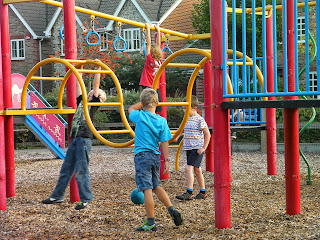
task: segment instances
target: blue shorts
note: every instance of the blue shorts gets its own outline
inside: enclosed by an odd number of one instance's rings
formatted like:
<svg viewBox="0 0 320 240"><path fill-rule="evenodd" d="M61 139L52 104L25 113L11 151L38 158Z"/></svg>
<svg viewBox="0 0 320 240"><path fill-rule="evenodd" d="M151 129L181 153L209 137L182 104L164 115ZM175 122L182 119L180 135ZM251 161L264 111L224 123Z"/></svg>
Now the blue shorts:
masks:
<svg viewBox="0 0 320 240"><path fill-rule="evenodd" d="M156 189L160 184L160 155L155 154L151 152L145 151L143 152L139 152L139 153L135 155L134 161L135 165L135 179L138 190L141 191L148 189Z"/></svg>
<svg viewBox="0 0 320 240"><path fill-rule="evenodd" d="M191 149L193 150L188 150L186 151L187 159L187 165L190 165L195 167L200 168L202 160L204 153L204 151L200 156L197 152L197 149Z"/></svg>

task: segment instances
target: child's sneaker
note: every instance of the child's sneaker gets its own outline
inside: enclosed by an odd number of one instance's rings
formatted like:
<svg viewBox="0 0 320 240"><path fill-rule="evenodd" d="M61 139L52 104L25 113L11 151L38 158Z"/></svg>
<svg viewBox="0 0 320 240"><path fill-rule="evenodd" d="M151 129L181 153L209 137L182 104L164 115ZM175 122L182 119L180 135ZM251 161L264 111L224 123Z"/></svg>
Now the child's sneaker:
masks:
<svg viewBox="0 0 320 240"><path fill-rule="evenodd" d="M175 209L175 210L170 213L171 216L176 226L178 226L182 224L183 220L181 215L179 211Z"/></svg>
<svg viewBox="0 0 320 240"><path fill-rule="evenodd" d="M200 192L196 195L195 199L206 199L207 198L207 194L206 193L202 193Z"/></svg>
<svg viewBox="0 0 320 240"><path fill-rule="evenodd" d="M88 202L80 202L82 201L78 202L78 203L75 208L75 210L80 210L86 208L86 207L88 204Z"/></svg>
<svg viewBox="0 0 320 240"><path fill-rule="evenodd" d="M180 200L193 200L194 199L194 195L187 192L186 192L181 195L177 195L176 198Z"/></svg>
<svg viewBox="0 0 320 240"><path fill-rule="evenodd" d="M65 200L61 199L50 198L52 197L49 198L44 200L42 200L43 205L44 204L50 204L61 203Z"/></svg>
<svg viewBox="0 0 320 240"><path fill-rule="evenodd" d="M147 225L147 221L145 221L143 225L140 227L136 228L136 231L156 231L156 224L150 225L152 226Z"/></svg>

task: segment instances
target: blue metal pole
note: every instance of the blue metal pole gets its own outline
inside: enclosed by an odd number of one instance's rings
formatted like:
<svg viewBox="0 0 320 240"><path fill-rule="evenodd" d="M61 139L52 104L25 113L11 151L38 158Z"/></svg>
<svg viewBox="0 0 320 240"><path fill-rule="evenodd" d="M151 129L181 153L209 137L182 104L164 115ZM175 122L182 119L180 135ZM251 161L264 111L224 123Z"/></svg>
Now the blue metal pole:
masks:
<svg viewBox="0 0 320 240"><path fill-rule="evenodd" d="M246 68L246 31L246 1L243 1L242 6L242 47L243 57L242 62L243 60L242 73L242 91L244 94L247 93L247 83L246 78L247 80L246 71L247 73Z"/></svg>
<svg viewBox="0 0 320 240"><path fill-rule="evenodd" d="M316 22L318 27L316 28L317 34L316 32L317 40L317 49L320 49L320 19L320 15L318 14L317 14L316 18ZM320 86L320 80L319 82L320 74L320 54L317 54L317 77L318 75L317 88L319 92ZM316 3L316 13L319 13L320 13L320 0L317 0Z"/></svg>
<svg viewBox="0 0 320 240"><path fill-rule="evenodd" d="M263 63L262 61L263 67L263 73L264 81L263 88L263 92L267 92L267 64L266 66L267 61L266 56L267 56L266 49L266 0L263 0L262 3L262 35L263 43L262 41L263 49L263 55L262 53L263 59ZM261 64L261 61L260 62ZM261 67L260 68L261 70Z"/></svg>
<svg viewBox="0 0 320 240"><path fill-rule="evenodd" d="M278 87L277 80L278 82L277 73L277 36L276 13L276 0L273 0L272 4L273 14L273 35L274 37L273 42L273 46L274 64L274 70L275 68L274 75L274 92L278 92Z"/></svg>
<svg viewBox="0 0 320 240"><path fill-rule="evenodd" d="M308 0L305 0L305 63L306 71L305 69L306 81L306 92L309 92L310 90L310 80L309 71L310 73L309 66L309 35L308 33L309 25L308 8L309 10L308 4ZM298 83L298 74L296 74L296 77ZM295 14L297 10L295 7ZM300 72L298 71L297 71L295 72ZM298 49L297 47L296 49ZM298 89L297 87L296 89Z"/></svg>
<svg viewBox="0 0 320 240"><path fill-rule="evenodd" d="M254 67L256 63L256 9L255 0L253 0L252 3L252 49L253 67L253 93L257 93L257 81L256 68Z"/></svg>

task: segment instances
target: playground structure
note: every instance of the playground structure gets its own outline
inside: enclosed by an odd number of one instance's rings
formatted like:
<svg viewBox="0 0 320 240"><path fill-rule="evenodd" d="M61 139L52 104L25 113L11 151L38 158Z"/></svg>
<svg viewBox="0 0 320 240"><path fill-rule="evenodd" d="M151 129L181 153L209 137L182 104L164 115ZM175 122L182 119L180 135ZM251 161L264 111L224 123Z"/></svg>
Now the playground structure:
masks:
<svg viewBox="0 0 320 240"><path fill-rule="evenodd" d="M215 223L217 228L231 228L230 201L231 164L230 147L230 126L229 109L255 109L266 108L266 118L268 143L270 147L268 157L268 174L276 174L275 108L284 108L285 139L286 185L287 213L293 215L300 213L299 137L298 112L298 107L320 107L320 100L297 100L298 96L319 95L320 91L311 91L308 77L309 69L306 69L305 91L299 91L297 43L296 32L297 26L295 22L298 5L294 0L284 1L282 6L277 6L276 1L272 1L272 6L267 7L264 0L261 7L256 8L255 1L252 1L252 8L248 9L244 0L241 9L237 9L234 0L231 8L226 8L225 1L211 0L211 16L215 17L211 24L212 35L216 34L211 39L211 50L187 49L181 50L169 56L159 70L154 81L153 88L157 87L162 71L167 67L195 67L190 79L187 92L187 101L182 103L159 103L164 106L173 105L187 105L184 119L180 127L173 133L175 138L181 133L190 111L191 90L196 76L201 68L211 59L211 71L205 68L205 73L210 75L207 79L213 80L204 84L214 84L206 88L213 97L213 102L209 98L205 99L205 108L210 108L213 112L212 120L214 149L214 163L215 173L214 177L215 199ZM76 80L80 83L83 93L84 110L90 128L99 140L114 147L123 147L130 146L134 140L121 145L113 145L100 135L112 133L107 131L96 131L88 116L86 90L79 72L88 70L80 70L81 65L91 63L92 60L83 61L77 60L76 49L74 18L75 10L99 17L108 17L117 21L134 25L144 28L144 24L110 16L100 13L75 7L66 0L61 3L53 1L40 1L42 2L64 8L66 51L66 59L47 59L37 64L29 73L22 94L21 110L11 109L11 90L9 36L7 6L3 4L20 1L3 1L1 8L1 34L2 70L0 75L3 79L3 103L0 97L0 109L3 113L0 117L0 142L2 151L0 157L0 209L5 210L5 198L15 196L14 187L13 131L12 128L12 115L45 114L68 114L68 123L72 120L72 115L75 111L75 95L72 90ZM36 79L34 74L41 65L54 61L64 64L68 70L64 78L57 78L43 77L37 80L58 80L63 81L58 98L58 109L26 109L26 85L32 78ZM256 16L262 16L263 53L262 59L263 71L257 66L256 45L255 39L257 30L253 27L253 56L248 57L246 53L246 45L243 44L242 53L236 50L236 16L239 12L242 16L243 22L242 40L246 43L246 14L251 13L253 25L256 23ZM277 9L283 11L283 24L284 28L283 49L284 68L283 73L283 92L278 89L277 63L276 16L271 12ZM119 96L119 103L105 103L105 106L119 106L121 117L127 129L122 131L134 137L134 133L124 118L124 112L120 85L106 65L102 64L101 72L110 74L116 86ZM185 52L190 52L202 55L204 58L197 64L189 64L169 63L177 56ZM226 27L227 11L232 13L232 22L233 48L228 51L227 42L227 31ZM208 35L194 36L160 28L160 32L186 39L207 38ZM62 108L62 94L65 87L67 88L68 108ZM320 12L320 0L314 2L305 1L303 5L316 6L316 12ZM242 93L240 90L237 72L236 67L242 68ZM308 30L308 10L305 6L305 25ZM320 48L320 31L317 27L317 48ZM320 72L320 58L318 54L317 59L317 76ZM306 44L306 62L309 58L309 45ZM247 66L252 66L252 78L248 75ZM316 16L317 25L320 25L320 16ZM284 100L275 100L275 97L284 97ZM309 42L306 33L304 41ZM228 73L229 65L231 70L230 78ZM228 60L228 55L232 55L232 60ZM249 79L248 85L243 79ZM316 86L320 89L319 80ZM166 91L160 86L160 91Z"/></svg>

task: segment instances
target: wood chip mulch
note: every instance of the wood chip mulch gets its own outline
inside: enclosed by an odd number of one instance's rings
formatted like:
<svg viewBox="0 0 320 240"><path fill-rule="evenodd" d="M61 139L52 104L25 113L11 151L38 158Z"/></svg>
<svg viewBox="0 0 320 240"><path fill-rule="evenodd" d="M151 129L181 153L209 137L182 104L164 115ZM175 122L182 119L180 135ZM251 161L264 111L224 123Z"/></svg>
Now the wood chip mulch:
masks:
<svg viewBox="0 0 320 240"><path fill-rule="evenodd" d="M186 181L184 171L186 158L184 152L180 156L179 168L176 172L174 161L176 150L170 149L171 161L169 179L163 180L161 184L167 192L174 206L183 214L184 222L179 228L175 226L166 209L155 196L155 210L156 222L158 227L156 232L134 232L135 228L141 225L145 219L144 205L136 205L130 201L130 192L136 188L134 177L133 148L116 149L105 146L94 146L90 155L90 165L92 190L95 198L85 209L78 211L74 210L75 204L69 201L69 188L66 192L65 200L62 204L46 205L40 202L49 196L57 181L62 160L55 159L49 151L44 149L26 150L20 150L15 152L16 184L16 196L7 199L7 211L0 211L0 239L177 239L320 239L320 161L317 153L304 153L311 164L313 185L306 185L307 169L304 162L300 160L301 178L301 213L293 216L286 214L285 180L284 175L284 153L278 153L278 176L267 176L266 154L259 152L233 152L232 161L231 205L231 229L216 229L215 224L215 211L214 202L213 173L204 172L208 196L207 200L196 200L184 202L179 201L175 196L184 192L186 188ZM199 189L195 181L195 194ZM205 158L201 168L205 169Z"/></svg>

